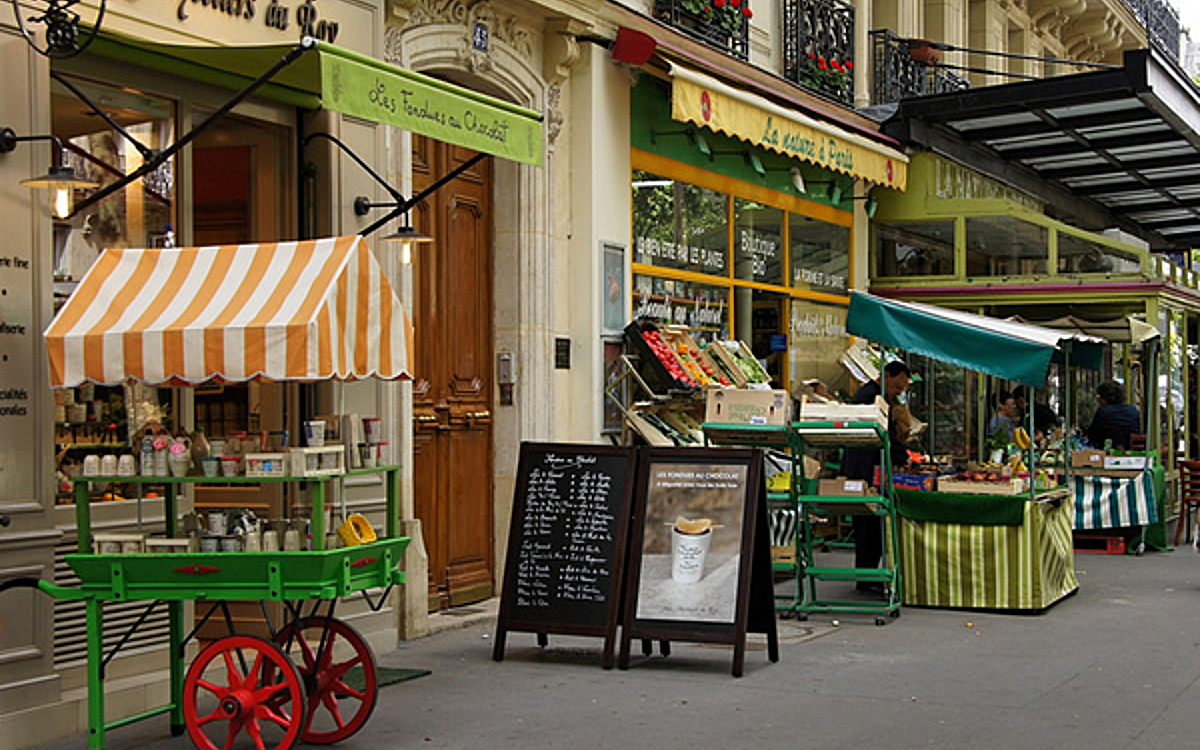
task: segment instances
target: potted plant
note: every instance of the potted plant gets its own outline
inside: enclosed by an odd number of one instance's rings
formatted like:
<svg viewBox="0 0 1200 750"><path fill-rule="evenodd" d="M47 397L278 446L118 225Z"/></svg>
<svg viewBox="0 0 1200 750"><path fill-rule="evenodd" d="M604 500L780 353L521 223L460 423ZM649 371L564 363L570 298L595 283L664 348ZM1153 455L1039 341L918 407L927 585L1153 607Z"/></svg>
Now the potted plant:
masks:
<svg viewBox="0 0 1200 750"><path fill-rule="evenodd" d="M854 65L851 60L841 61L832 58L828 59L810 51L801 76L801 82L808 87L818 91L837 93L843 92L850 83Z"/></svg>
<svg viewBox="0 0 1200 750"><path fill-rule="evenodd" d="M925 65L936 65L940 60L940 49L928 40L922 39L910 39L907 43L910 57L916 62Z"/></svg>

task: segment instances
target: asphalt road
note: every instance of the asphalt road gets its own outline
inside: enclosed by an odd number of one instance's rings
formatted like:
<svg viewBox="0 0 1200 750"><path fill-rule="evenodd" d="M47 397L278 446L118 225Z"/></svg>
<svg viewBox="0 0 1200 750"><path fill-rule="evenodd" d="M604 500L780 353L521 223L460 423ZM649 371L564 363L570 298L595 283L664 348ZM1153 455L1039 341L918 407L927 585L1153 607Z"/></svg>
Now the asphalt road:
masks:
<svg viewBox="0 0 1200 750"><path fill-rule="evenodd" d="M510 633L504 661L492 661L494 621L486 615L460 618L464 626L404 644L377 657L381 665L433 670L429 676L381 688L376 710L362 732L336 745L343 750L418 748L502 749L641 748L660 750L710 748L1013 748L1174 750L1200 747L1200 556L1187 547L1143 556L1076 554L1080 591L1039 616L905 608L899 618L880 628L869 615L820 616L806 621L778 620L782 659L770 664L761 635L750 638L744 676L732 678L730 648L676 642L669 657L636 655L628 670L602 670L599 638L551 636L547 648L538 648L533 634ZM171 738L161 717L108 732L110 750L188 750L188 737ZM41 750L83 750L86 738L81 735L45 746Z"/></svg>

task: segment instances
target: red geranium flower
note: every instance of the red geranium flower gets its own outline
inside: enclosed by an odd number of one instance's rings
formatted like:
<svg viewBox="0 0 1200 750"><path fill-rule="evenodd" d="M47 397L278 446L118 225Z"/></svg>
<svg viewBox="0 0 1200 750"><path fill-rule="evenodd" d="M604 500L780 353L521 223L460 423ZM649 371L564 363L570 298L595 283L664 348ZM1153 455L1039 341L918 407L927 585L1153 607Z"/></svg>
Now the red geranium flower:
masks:
<svg viewBox="0 0 1200 750"><path fill-rule="evenodd" d="M836 60L832 60L831 65L834 69L840 72L843 70L842 66L840 62Z"/></svg>
<svg viewBox="0 0 1200 750"><path fill-rule="evenodd" d="M819 68L823 70L827 69L827 65L824 59L820 59L819 64Z"/></svg>
<svg viewBox="0 0 1200 750"><path fill-rule="evenodd" d="M751 10L748 6L744 6L742 10L743 15L748 19L752 18L753 14Z"/></svg>
<svg viewBox="0 0 1200 750"><path fill-rule="evenodd" d="M847 60L844 64L846 69L849 70L853 70L853 62L849 60Z"/></svg>

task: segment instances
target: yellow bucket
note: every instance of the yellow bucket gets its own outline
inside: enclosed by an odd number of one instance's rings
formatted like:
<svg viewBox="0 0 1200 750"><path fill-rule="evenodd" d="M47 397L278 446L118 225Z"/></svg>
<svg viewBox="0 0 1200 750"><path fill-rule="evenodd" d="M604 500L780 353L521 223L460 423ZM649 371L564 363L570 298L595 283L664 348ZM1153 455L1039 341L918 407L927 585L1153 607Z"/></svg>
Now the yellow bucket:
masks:
<svg viewBox="0 0 1200 750"><path fill-rule="evenodd" d="M373 542L377 539L375 531L369 522L363 515L355 513L349 516L345 522L338 529L338 534L347 546L355 546Z"/></svg>

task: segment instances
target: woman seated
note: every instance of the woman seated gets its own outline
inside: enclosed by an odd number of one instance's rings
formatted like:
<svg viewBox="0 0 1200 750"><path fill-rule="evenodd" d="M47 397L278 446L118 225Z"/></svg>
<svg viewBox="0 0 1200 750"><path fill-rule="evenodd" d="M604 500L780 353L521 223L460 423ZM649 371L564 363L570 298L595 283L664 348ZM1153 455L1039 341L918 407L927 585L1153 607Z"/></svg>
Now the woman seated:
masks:
<svg viewBox="0 0 1200 750"><path fill-rule="evenodd" d="M1125 403L1125 395L1123 387L1114 381L1105 381L1098 386L1096 391L1100 404L1087 431L1088 441L1091 446L1098 448L1112 447L1118 449L1128 449L1130 445L1130 435L1142 432L1140 413L1136 406Z"/></svg>

